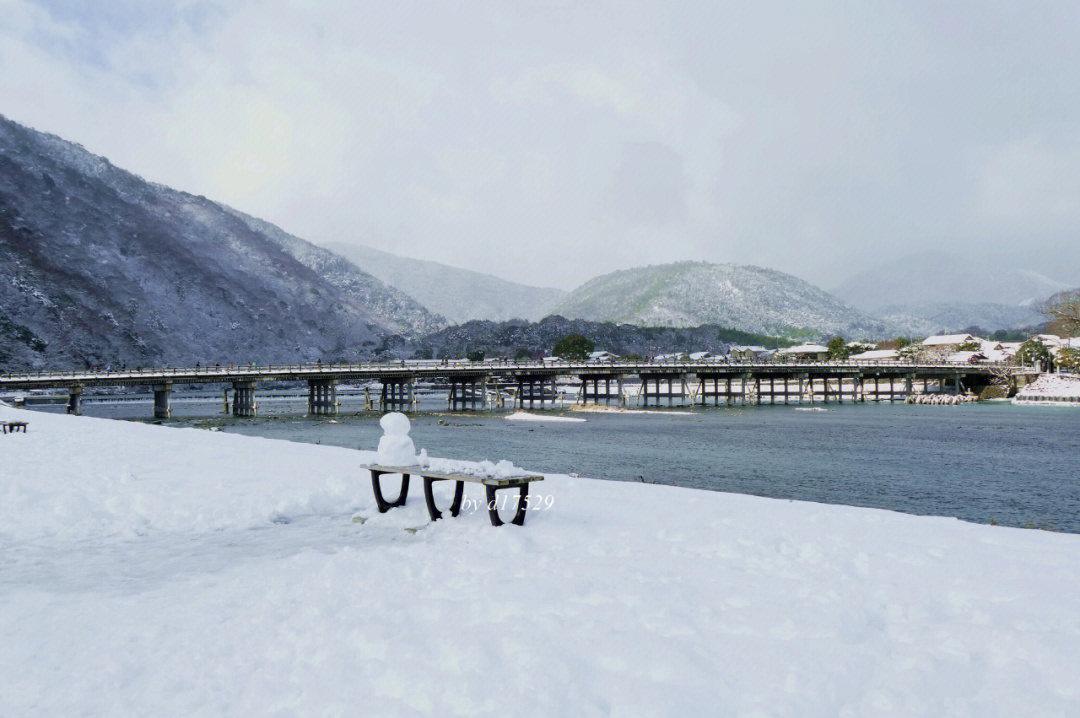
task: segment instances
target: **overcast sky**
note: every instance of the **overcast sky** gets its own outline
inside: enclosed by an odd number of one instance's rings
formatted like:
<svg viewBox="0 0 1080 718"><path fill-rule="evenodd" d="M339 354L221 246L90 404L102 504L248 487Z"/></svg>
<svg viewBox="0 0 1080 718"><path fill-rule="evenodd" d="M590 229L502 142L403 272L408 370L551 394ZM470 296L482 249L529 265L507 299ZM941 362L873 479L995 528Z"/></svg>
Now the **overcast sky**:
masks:
<svg viewBox="0 0 1080 718"><path fill-rule="evenodd" d="M1080 246L1080 3L1001 2L813 3L730 2L674 3L245 2L0 2L0 115L74 140L138 175L235 206L316 243L346 241L489 272L528 283L568 287L611 269L686 259L759 264L787 271L829 288L868 265L926 249L1023 248L1052 274L1051 248Z"/></svg>

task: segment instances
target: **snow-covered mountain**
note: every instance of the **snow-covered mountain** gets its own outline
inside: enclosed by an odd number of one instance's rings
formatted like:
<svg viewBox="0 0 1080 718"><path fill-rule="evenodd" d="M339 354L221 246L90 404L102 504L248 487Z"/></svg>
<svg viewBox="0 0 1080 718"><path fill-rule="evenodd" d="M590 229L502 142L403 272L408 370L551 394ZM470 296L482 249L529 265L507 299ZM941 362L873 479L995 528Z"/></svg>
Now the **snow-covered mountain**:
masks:
<svg viewBox="0 0 1080 718"><path fill-rule="evenodd" d="M943 252L931 252L907 256L859 273L833 291L837 296L866 311L875 311L884 307L919 304L967 304L973 306L992 304L1011 306L1029 305L1069 286L1065 283L1023 266L1016 258L996 254L961 256Z"/></svg>
<svg viewBox="0 0 1080 718"><path fill-rule="evenodd" d="M821 336L837 332L854 338L882 336L888 333L884 324L864 314L824 291L788 274L759 267L698 262L681 262L617 271L591 280L574 291L555 309L555 313L572 318L629 323L641 326L692 326L714 324L757 333L792 336Z"/></svg>
<svg viewBox="0 0 1080 718"><path fill-rule="evenodd" d="M1039 310L1037 304L1012 305L997 303L934 302L918 304L895 305L880 308L875 314L891 326L898 335L919 336L941 333L952 333L974 327L990 332L1003 329L1014 329L1033 328L1047 321L1047 317Z"/></svg>
<svg viewBox="0 0 1080 718"><path fill-rule="evenodd" d="M340 243L324 245L384 282L404 292L428 308L457 323L473 320L503 321L513 319L537 320L547 315L553 307L568 294L564 290L523 285L490 275L428 261L403 257L364 246Z"/></svg>
<svg viewBox="0 0 1080 718"><path fill-rule="evenodd" d="M1033 327L1047 320L1038 309L1039 302L1068 285L1023 265L1023 258L991 253L982 255L962 256L940 251L910 255L861 272L834 290L835 294L859 308L880 317L899 333L913 335L954 331L970 327L979 327L988 331Z"/></svg>
<svg viewBox="0 0 1080 718"><path fill-rule="evenodd" d="M380 282L334 254L207 199L149 183L70 142L26 128L0 116L0 367L21 367L216 362L274 362L367 356L388 335L416 336L439 329L446 322L403 293Z"/></svg>

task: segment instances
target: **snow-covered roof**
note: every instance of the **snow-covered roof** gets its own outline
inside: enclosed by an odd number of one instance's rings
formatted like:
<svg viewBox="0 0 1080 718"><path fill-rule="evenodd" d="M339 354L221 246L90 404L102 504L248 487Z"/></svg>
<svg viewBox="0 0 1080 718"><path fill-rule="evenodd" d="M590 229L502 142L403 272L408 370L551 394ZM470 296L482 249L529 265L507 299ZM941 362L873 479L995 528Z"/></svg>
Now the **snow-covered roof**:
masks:
<svg viewBox="0 0 1080 718"><path fill-rule="evenodd" d="M591 360L615 358L618 356L611 352L604 350L600 350L588 353L588 358Z"/></svg>
<svg viewBox="0 0 1080 718"><path fill-rule="evenodd" d="M975 341L977 338L970 334L950 334L946 335L931 335L921 342L923 346L939 346L960 345L971 341Z"/></svg>
<svg viewBox="0 0 1080 718"><path fill-rule="evenodd" d="M949 363L970 363L974 361L979 361L985 359L984 354L980 351L960 351L958 352L954 352L948 355L945 360Z"/></svg>
<svg viewBox="0 0 1080 718"><path fill-rule="evenodd" d="M878 350L871 350L854 355L850 358L855 361L884 360L894 360L898 358L899 354L898 350L892 349L880 349Z"/></svg>
<svg viewBox="0 0 1080 718"><path fill-rule="evenodd" d="M734 345L729 348L729 352L736 352L743 353L748 352L763 353L771 351L764 347L755 345Z"/></svg>
<svg viewBox="0 0 1080 718"><path fill-rule="evenodd" d="M1039 341L1048 347L1052 347L1061 346L1062 338L1056 335L1040 334L1031 338Z"/></svg>
<svg viewBox="0 0 1080 718"><path fill-rule="evenodd" d="M688 355L690 360L697 361L710 358L714 355L708 351L699 351L697 352L693 352Z"/></svg>
<svg viewBox="0 0 1080 718"><path fill-rule="evenodd" d="M946 361L950 363L970 363L974 362L985 363L1000 363L1005 361L1010 357L1006 353L1000 350L991 350L985 351L980 350L976 351L968 351L954 352L946 357Z"/></svg>
<svg viewBox="0 0 1080 718"><path fill-rule="evenodd" d="M781 349L776 353L788 355L813 354L828 353L828 349L824 346L813 344L803 344L801 345Z"/></svg>

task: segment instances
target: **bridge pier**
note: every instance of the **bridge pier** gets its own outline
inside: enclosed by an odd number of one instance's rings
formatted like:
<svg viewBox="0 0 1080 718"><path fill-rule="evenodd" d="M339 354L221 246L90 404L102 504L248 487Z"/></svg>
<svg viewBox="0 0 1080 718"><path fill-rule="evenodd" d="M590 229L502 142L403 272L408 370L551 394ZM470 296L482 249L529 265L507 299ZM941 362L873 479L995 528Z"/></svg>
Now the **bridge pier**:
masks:
<svg viewBox="0 0 1080 718"><path fill-rule="evenodd" d="M168 382L152 386L154 397L154 419L167 419L171 418L171 410L170 399L172 387L172 382Z"/></svg>
<svg viewBox="0 0 1080 718"><path fill-rule="evenodd" d="M719 406L719 401L721 396L725 396L729 404L730 402L730 376L726 377L728 391L722 392L720 386L720 376L716 374L698 374L699 386L698 390L700 406L707 406L709 398L713 398L713 407ZM711 389L708 385L711 379Z"/></svg>
<svg viewBox="0 0 1080 718"><path fill-rule="evenodd" d="M308 415L337 415L339 405L336 392L337 380L333 379L310 379L309 382Z"/></svg>
<svg viewBox="0 0 1080 718"><path fill-rule="evenodd" d="M549 390L549 395L553 406L557 395L556 388L556 375L548 376L519 376L517 380L518 391L517 402L518 408L525 408L526 401L530 409L534 408L535 402L539 399L540 409L544 409L546 396L545 389Z"/></svg>
<svg viewBox="0 0 1080 718"><path fill-rule="evenodd" d="M487 401L487 395L486 377L466 376L462 377L451 377L448 398L448 409L455 410L474 410L485 408Z"/></svg>
<svg viewBox="0 0 1080 718"><path fill-rule="evenodd" d="M397 411L410 411L413 406L415 397L413 381L411 378L388 378L382 380L379 404L380 412Z"/></svg>
<svg viewBox="0 0 1080 718"><path fill-rule="evenodd" d="M581 383L579 398L580 404L589 404L591 395L591 403L598 404L602 401L608 401L615 399L622 400L622 376L616 376L616 394L611 392L612 375L584 375L579 376ZM600 388L603 381L603 389ZM590 393L590 382L592 387Z"/></svg>
<svg viewBox="0 0 1080 718"><path fill-rule="evenodd" d="M69 388L69 393L67 405L67 414L74 415L81 415L81 396L83 392L83 388L80 386L73 386Z"/></svg>
<svg viewBox="0 0 1080 718"><path fill-rule="evenodd" d="M686 397L685 373L665 373L663 374L639 374L642 384L642 397L644 406L648 408L650 396L655 400L655 406L659 407L661 398L667 398L669 408L673 405L672 400L677 397L681 403ZM673 384L677 378L680 382L680 389L676 391ZM650 380L654 383L655 390L650 392L649 386ZM661 390L666 381L666 391Z"/></svg>
<svg viewBox="0 0 1080 718"><path fill-rule="evenodd" d="M233 389L232 412L234 417L254 417L257 413L257 404L255 400L255 390L256 382L252 381L234 381L232 385Z"/></svg>

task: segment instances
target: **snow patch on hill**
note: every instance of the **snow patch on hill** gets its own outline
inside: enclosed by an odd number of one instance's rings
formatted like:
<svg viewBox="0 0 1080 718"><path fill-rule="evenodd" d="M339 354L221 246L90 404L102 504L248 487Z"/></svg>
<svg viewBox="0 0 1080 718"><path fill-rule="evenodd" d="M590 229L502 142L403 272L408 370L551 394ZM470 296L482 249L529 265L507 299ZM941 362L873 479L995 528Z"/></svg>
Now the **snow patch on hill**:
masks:
<svg viewBox="0 0 1080 718"><path fill-rule="evenodd" d="M856 337L880 336L886 333L885 325L865 315L825 292L791 275L758 267L698 262L683 262L617 271L594 279L578 288L556 308L555 313L572 318L630 323L640 326L685 327L713 324L766 334L822 336L835 333Z"/></svg>

